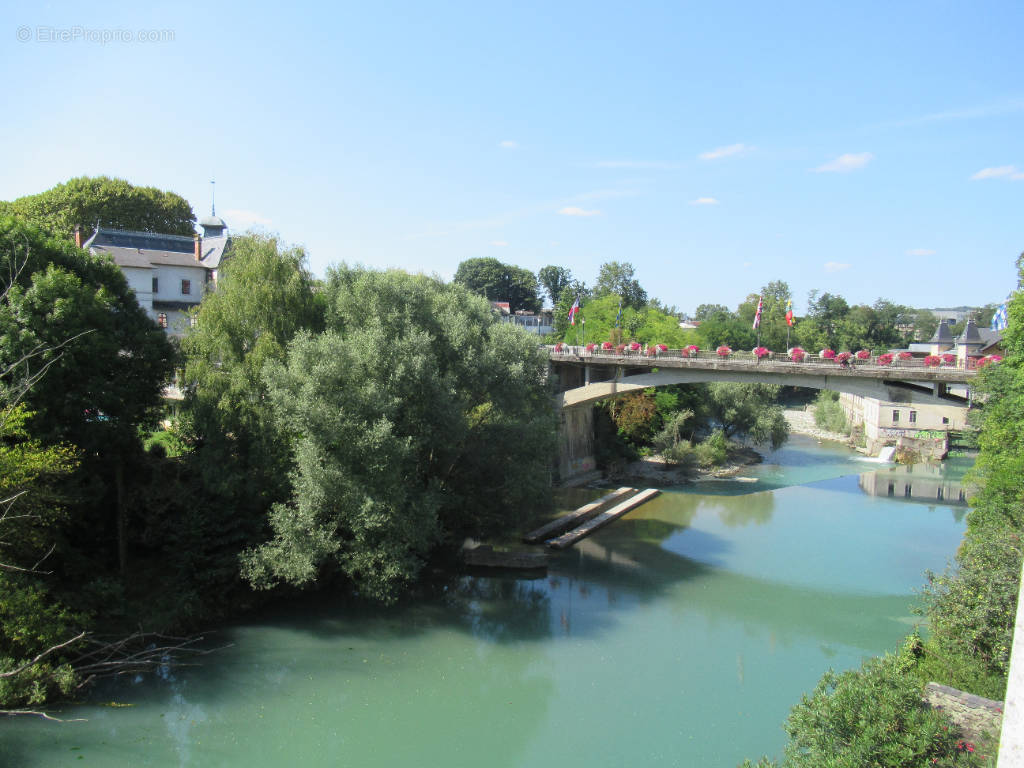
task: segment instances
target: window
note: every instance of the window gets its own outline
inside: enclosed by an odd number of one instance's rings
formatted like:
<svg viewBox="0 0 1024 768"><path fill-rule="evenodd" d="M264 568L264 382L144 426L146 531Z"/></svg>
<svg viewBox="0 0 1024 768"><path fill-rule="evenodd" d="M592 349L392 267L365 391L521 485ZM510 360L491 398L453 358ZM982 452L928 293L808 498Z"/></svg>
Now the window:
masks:
<svg viewBox="0 0 1024 768"><path fill-rule="evenodd" d="M893 410L892 415L892 420L894 424L899 422L899 418L900 414L898 410Z"/></svg>
<svg viewBox="0 0 1024 768"><path fill-rule="evenodd" d="M184 279L181 282L181 295L189 295L191 291L191 281Z"/></svg>
<svg viewBox="0 0 1024 768"><path fill-rule="evenodd" d="M158 293L158 283L159 285L158 277L154 276L152 279L152 290L153 294Z"/></svg>
<svg viewBox="0 0 1024 768"><path fill-rule="evenodd" d="M909 416L909 422L913 424L916 423L916 419L917 415L916 411L912 410L911 409Z"/></svg>
<svg viewBox="0 0 1024 768"><path fill-rule="evenodd" d="M189 314L189 324L191 328L196 328L198 323L197 318L195 314Z"/></svg>
<svg viewBox="0 0 1024 768"><path fill-rule="evenodd" d="M165 330L168 326L168 321L166 313L159 313L157 317L157 321L159 326Z"/></svg>
<svg viewBox="0 0 1024 768"><path fill-rule="evenodd" d="M942 417L942 424L944 425L948 425L949 423L949 417Z"/></svg>

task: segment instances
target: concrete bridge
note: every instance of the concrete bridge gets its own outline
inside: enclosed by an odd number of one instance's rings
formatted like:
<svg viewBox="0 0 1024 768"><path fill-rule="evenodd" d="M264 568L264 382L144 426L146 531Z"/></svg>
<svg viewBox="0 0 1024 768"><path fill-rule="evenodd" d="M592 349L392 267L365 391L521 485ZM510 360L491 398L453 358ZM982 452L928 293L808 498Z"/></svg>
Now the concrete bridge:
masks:
<svg viewBox="0 0 1024 768"><path fill-rule="evenodd" d="M880 365L876 358L844 364L810 355L799 363L777 357L757 360L749 353L735 353L727 357L704 352L689 356L676 349L657 354L588 352L582 347L548 348L553 373L558 377L558 407L568 409L645 388L667 385L711 382L760 383L833 390L891 402L914 404L946 404L969 405L969 387L978 373L977 368L958 365L926 367L921 359L894 361L889 365Z"/></svg>

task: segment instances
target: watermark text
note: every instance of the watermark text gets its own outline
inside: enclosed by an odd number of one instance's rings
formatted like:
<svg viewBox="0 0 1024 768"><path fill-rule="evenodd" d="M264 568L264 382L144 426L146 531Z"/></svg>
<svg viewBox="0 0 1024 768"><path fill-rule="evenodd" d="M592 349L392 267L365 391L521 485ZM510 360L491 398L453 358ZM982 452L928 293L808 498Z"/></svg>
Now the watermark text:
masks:
<svg viewBox="0 0 1024 768"><path fill-rule="evenodd" d="M175 41L175 29L151 29L103 28L80 26L76 25L63 27L36 25L38 26L23 25L16 28L16 40L23 43L77 43L107 45L112 44L141 43L166 43Z"/></svg>

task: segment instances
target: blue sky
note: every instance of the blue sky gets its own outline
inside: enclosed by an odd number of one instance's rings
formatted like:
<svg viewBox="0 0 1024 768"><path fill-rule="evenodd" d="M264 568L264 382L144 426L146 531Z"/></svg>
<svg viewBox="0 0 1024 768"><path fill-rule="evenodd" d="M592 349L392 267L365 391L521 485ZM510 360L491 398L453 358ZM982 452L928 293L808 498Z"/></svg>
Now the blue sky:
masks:
<svg viewBox="0 0 1024 768"><path fill-rule="evenodd" d="M5 119L0 122L0 200L37 192L74 176L107 174L183 194L201 216L209 210L211 178L217 181L217 210L236 232L254 225L307 248L316 274L341 261L451 276L462 259L489 255L533 270L556 263L590 283L605 260L631 261L648 293L687 312L705 301L733 306L772 279L788 281L799 313L811 288L843 294L850 302L892 301L929 308L1000 301L1016 284L1014 260L1024 247L1024 51L1020 44L1024 5L1019 2L783 3L480 3L91 3L47 3L6 12L0 31L0 68L5 80ZM139 42L139 30L169 31Z"/></svg>

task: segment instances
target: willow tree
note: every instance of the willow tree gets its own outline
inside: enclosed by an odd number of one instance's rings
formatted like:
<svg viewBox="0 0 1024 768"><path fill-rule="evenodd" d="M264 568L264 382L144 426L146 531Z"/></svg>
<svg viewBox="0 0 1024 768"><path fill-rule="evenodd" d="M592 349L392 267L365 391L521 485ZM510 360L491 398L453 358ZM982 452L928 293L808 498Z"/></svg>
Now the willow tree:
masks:
<svg viewBox="0 0 1024 768"><path fill-rule="evenodd" d="M381 272L343 267L330 273L327 289L327 329L323 334L301 333L289 344L287 360L269 362L263 373L273 411L284 433L292 436L293 492L289 501L275 505L269 519L273 538L245 554L245 573L258 588L283 582L299 586L311 584L325 571L342 572L362 595L390 602L415 578L432 548L512 522L548 503L550 463L554 448L555 419L544 380L545 360L538 355L535 338L495 319L486 300L460 286L395 271Z"/></svg>

